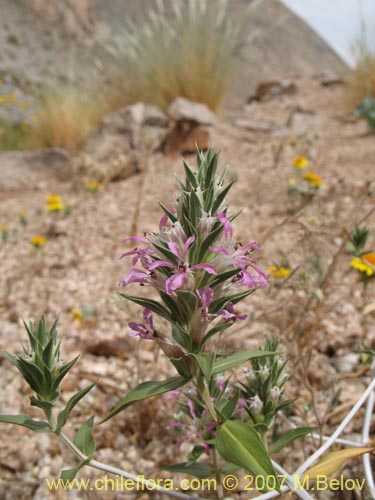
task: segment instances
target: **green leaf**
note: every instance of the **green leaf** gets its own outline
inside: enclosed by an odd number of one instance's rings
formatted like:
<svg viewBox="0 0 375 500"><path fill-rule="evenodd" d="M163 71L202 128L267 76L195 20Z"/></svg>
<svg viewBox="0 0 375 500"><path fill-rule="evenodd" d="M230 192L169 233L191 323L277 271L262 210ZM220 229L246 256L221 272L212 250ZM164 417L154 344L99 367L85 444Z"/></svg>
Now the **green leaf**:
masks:
<svg viewBox="0 0 375 500"><path fill-rule="evenodd" d="M36 432L47 432L51 430L50 426L49 426L48 422L34 420L27 416L23 415L0 415L0 422L8 423L23 426Z"/></svg>
<svg viewBox="0 0 375 500"><path fill-rule="evenodd" d="M240 394L238 390L235 395L228 401L221 402L222 404L218 405L218 408L217 408L220 413L226 419L224 420L229 420L232 416L237 406L238 401Z"/></svg>
<svg viewBox="0 0 375 500"><path fill-rule="evenodd" d="M209 309L210 313L214 314L224 309L226 305L231 301L234 305L244 299L251 294L254 293L254 290L247 290L242 292L228 296L216 299L210 305Z"/></svg>
<svg viewBox="0 0 375 500"><path fill-rule="evenodd" d="M191 317L191 313L194 313L197 308L198 303L198 299L196 294L189 290L177 290L176 294L179 302L185 308L183 309L188 309L190 313L189 314L188 317Z"/></svg>
<svg viewBox="0 0 375 500"><path fill-rule="evenodd" d="M170 262L174 265L178 267L178 257L165 245L154 242L153 245L156 249L158 249L163 256Z"/></svg>
<svg viewBox="0 0 375 500"><path fill-rule="evenodd" d="M217 222L213 224L211 233L204 239L199 248L199 252L197 252L197 262L201 262L204 256L208 249L214 242L221 233L223 231L223 227L221 223Z"/></svg>
<svg viewBox="0 0 375 500"><path fill-rule="evenodd" d="M231 421L226 421L223 425L218 428L216 439L216 445L220 454L225 460L238 465L255 474L266 478L270 476L274 477L277 485L278 483L276 475L266 449L257 432L249 425L241 422Z"/></svg>
<svg viewBox="0 0 375 500"><path fill-rule="evenodd" d="M271 444L269 450L270 448L270 453L277 453L283 449L286 445L292 441L297 438L309 434L317 428L311 427L301 427L294 429L288 431L282 436Z"/></svg>
<svg viewBox="0 0 375 500"><path fill-rule="evenodd" d="M69 415L74 408L77 404L95 385L94 383L88 386L71 397L66 406L63 410L59 412L57 420L57 432L65 425Z"/></svg>
<svg viewBox="0 0 375 500"><path fill-rule="evenodd" d="M240 470L241 470L242 467L232 463L227 463L221 470L221 472L223 475L232 474Z"/></svg>
<svg viewBox="0 0 375 500"><path fill-rule="evenodd" d="M81 462L80 461L79 465L73 468L61 471L60 478L62 482L62 483L68 486L71 481L73 481L76 476L76 475L81 468L89 462L89 460L85 460Z"/></svg>
<svg viewBox="0 0 375 500"><path fill-rule="evenodd" d="M176 321L180 323L184 323L184 315L182 314L173 298L168 294L162 290L160 290L160 296L161 298L167 306L170 311L170 320Z"/></svg>
<svg viewBox="0 0 375 500"><path fill-rule="evenodd" d="M204 452L205 454L205 449L204 447L200 445L196 445L193 449L189 454L188 457L189 463L195 462Z"/></svg>
<svg viewBox="0 0 375 500"><path fill-rule="evenodd" d="M8 358L18 369L21 373L24 378L34 392L39 392L43 382L43 374L41 370L31 361L26 360L22 358L17 358L7 353L6 354Z"/></svg>
<svg viewBox="0 0 375 500"><path fill-rule="evenodd" d="M203 346L210 338L216 334L221 332L227 329L232 326L233 323L229 322L225 322L218 325L217 325L208 331L203 340L202 345Z"/></svg>
<svg viewBox="0 0 375 500"><path fill-rule="evenodd" d="M219 153L213 155L208 164L205 177L204 181L206 189L207 188L214 182L216 173L217 166L219 158Z"/></svg>
<svg viewBox="0 0 375 500"><path fill-rule="evenodd" d="M178 220L176 216L164 205L159 200L158 203L159 205L172 222L173 223L174 223Z"/></svg>
<svg viewBox="0 0 375 500"><path fill-rule="evenodd" d="M275 355L276 353L271 351L267 351L250 349L225 357L223 357L219 360L215 362L212 370L212 374L215 375L226 371L234 368L251 359Z"/></svg>
<svg viewBox="0 0 375 500"><path fill-rule="evenodd" d="M165 467L161 467L161 470L165 470L174 473L182 473L189 474L196 477L201 478L205 478L210 476L214 474L214 470L205 464L197 462L192 463L188 462L184 462L173 465Z"/></svg>
<svg viewBox="0 0 375 500"><path fill-rule="evenodd" d="M79 358L79 354L78 356L69 362L61 366L59 374L54 380L52 385L51 392L55 391L58 387L63 378L64 378L71 368L72 368Z"/></svg>
<svg viewBox="0 0 375 500"><path fill-rule="evenodd" d="M30 402L31 406L35 406L40 408L44 410L49 410L53 408L54 407L54 403L49 402L51 401L46 401L40 400L36 398L33 396L30 397Z"/></svg>
<svg viewBox="0 0 375 500"><path fill-rule="evenodd" d="M106 421L130 405L138 401L142 400L174 390L186 384L190 380L182 377L173 377L163 381L148 381L140 384L126 395L111 411L109 414L101 423Z"/></svg>
<svg viewBox="0 0 375 500"><path fill-rule="evenodd" d="M93 429L94 417L92 416L79 428L74 437L74 443L87 457L91 457L95 451L95 443L93 435Z"/></svg>
<svg viewBox="0 0 375 500"><path fill-rule="evenodd" d="M120 293L121 296L141 306L149 309L160 316L171 322L171 316L167 309L166 309L160 304L156 301L140 297L132 296Z"/></svg>
<svg viewBox="0 0 375 500"><path fill-rule="evenodd" d="M190 168L186 161L183 160L183 164L185 172L186 178L186 183L187 187L190 187L189 184L194 188L196 188L198 187L198 183L196 177L194 173Z"/></svg>
<svg viewBox="0 0 375 500"><path fill-rule="evenodd" d="M212 369L215 358L215 354L213 353L200 353L196 354L191 354L196 360L198 363L204 375L208 380L211 376Z"/></svg>
<svg viewBox="0 0 375 500"><path fill-rule="evenodd" d="M239 268L235 269L216 275L210 284L211 287L214 287L234 276L238 274L242 270Z"/></svg>
<svg viewBox="0 0 375 500"><path fill-rule="evenodd" d="M64 485L68 485L70 482L74 480L78 471L77 472L77 468L70 468L72 469L67 469L62 471L60 475L60 479L61 481Z"/></svg>
<svg viewBox="0 0 375 500"><path fill-rule="evenodd" d="M234 181L233 181L228 184L228 185L224 187L221 191L216 197L215 201L212 208L212 213L215 213L220 207L222 203L225 199L225 197L231 188L234 183Z"/></svg>

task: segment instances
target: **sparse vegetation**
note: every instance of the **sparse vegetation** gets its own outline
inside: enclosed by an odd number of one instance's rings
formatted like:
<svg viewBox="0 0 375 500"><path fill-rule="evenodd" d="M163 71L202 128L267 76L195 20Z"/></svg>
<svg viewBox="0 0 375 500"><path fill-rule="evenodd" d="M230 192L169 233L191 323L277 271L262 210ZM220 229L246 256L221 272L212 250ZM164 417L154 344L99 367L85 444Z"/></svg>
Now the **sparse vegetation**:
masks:
<svg viewBox="0 0 375 500"><path fill-rule="evenodd" d="M66 149L73 153L77 151L83 144L99 123L101 119L107 112L108 108L104 100L96 94L86 89L82 89L70 85L54 90L47 90L39 101L39 105L35 114L32 118L30 129L25 141L25 148L36 149L46 147L61 147Z"/></svg>
<svg viewBox="0 0 375 500"><path fill-rule="evenodd" d="M356 66L352 73L350 80L350 101L353 106L361 102L367 97L375 98L375 50L372 50L366 42L362 40L357 42L355 45Z"/></svg>
<svg viewBox="0 0 375 500"><path fill-rule="evenodd" d="M170 5L160 0L155 9L149 11L148 20L138 23L133 20L127 23L122 34L118 35L107 48L115 62L116 68L111 79L117 86L118 105L131 101L139 100L155 104L165 109L174 98L182 96L192 100L205 103L213 110L217 110L235 74L236 58L244 43L249 40L245 35L245 29L250 13L260 1L254 2L237 17L232 14L228 0L220 0L214 16L205 0L173 1Z"/></svg>

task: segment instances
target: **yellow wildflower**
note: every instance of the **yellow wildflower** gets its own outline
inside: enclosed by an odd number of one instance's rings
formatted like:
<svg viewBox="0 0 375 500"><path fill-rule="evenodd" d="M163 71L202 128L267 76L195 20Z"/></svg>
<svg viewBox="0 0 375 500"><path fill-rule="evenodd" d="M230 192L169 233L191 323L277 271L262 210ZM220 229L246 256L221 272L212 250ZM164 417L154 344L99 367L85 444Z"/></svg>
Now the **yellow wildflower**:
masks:
<svg viewBox="0 0 375 500"><path fill-rule="evenodd" d="M65 207L60 196L56 194L52 194L48 196L47 195L46 202L47 200L46 210L53 212L60 211L64 210Z"/></svg>
<svg viewBox="0 0 375 500"><path fill-rule="evenodd" d="M309 164L309 161L307 157L301 156L299 156L294 158L292 163L295 168L302 169L306 168Z"/></svg>
<svg viewBox="0 0 375 500"><path fill-rule="evenodd" d="M278 267L274 265L269 266L269 270L273 277L279 279L283 279L289 277L291 273L291 269L284 267Z"/></svg>
<svg viewBox="0 0 375 500"><path fill-rule="evenodd" d="M318 175L312 172L305 172L307 173L303 174L303 178L307 183L312 185L316 187L319 187L325 184L325 183L322 178Z"/></svg>
<svg viewBox="0 0 375 500"><path fill-rule="evenodd" d="M47 204L52 204L56 203L61 202L61 196L54 193L52 193L46 197L46 200Z"/></svg>
<svg viewBox="0 0 375 500"><path fill-rule="evenodd" d="M72 317L74 321L79 321L81 322L84 318L84 316L80 308L76 307L73 307L71 311Z"/></svg>
<svg viewBox="0 0 375 500"><path fill-rule="evenodd" d="M41 248L45 245L47 241L43 236L39 235L35 235L30 239L30 243L35 247L37 248Z"/></svg>
<svg viewBox="0 0 375 500"><path fill-rule="evenodd" d="M357 257L354 257L350 262L350 266L362 273L366 274L367 277L374 275L374 269L365 263L361 258Z"/></svg>
<svg viewBox="0 0 375 500"><path fill-rule="evenodd" d="M101 186L101 183L97 181L87 181L89 182L85 182L84 186L88 191L92 191L94 192L98 190Z"/></svg>

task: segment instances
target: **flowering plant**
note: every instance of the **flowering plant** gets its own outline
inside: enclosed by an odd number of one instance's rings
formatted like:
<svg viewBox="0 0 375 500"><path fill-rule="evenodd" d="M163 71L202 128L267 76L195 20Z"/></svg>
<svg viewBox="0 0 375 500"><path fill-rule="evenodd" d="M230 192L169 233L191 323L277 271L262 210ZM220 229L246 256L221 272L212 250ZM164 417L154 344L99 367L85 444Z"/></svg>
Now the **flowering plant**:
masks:
<svg viewBox="0 0 375 500"><path fill-rule="evenodd" d="M157 343L176 369L179 375L163 381L151 381L140 384L115 406L106 419L110 418L134 402L155 395L178 389L191 381L194 393L188 393L185 414L196 423L194 434L200 437L199 453L194 449L193 454L195 459L181 465L182 471L196 470L196 459L204 452L208 455L218 452L224 459L264 476L275 476L266 446L261 438L264 428L260 434L251 419L251 407L258 397L254 388L247 402L245 389L236 387L222 380L223 374L249 360L272 359L276 356L275 346L269 350L249 350L234 354L217 352L215 339L236 322L246 319L247 315L236 310L238 303L267 283L267 277L254 263L254 255L259 248L255 242L235 242L232 222L241 212L229 213L226 197L234 181L226 182L227 171L217 173L218 155L209 152L205 155L197 153L198 167L196 172L184 161L186 180L177 179L181 192L175 205L168 207L159 202L164 214L160 221L158 233L149 233L142 237L133 236L125 238L123 243L136 242L136 247L125 252L121 258L132 258L132 267L119 284L125 288L132 284L140 284L143 291L150 287L158 293L159 302L146 296L122 294L125 298L143 306L143 322L129 322L130 334ZM153 315L161 316L171 324L171 335L156 328ZM267 430L278 408L275 403L264 423ZM174 422L171 427L182 429L187 425L181 422ZM271 391L276 392L273 384L262 392L264 397ZM240 441L246 450L241 457L237 451ZM248 419L242 415L249 409Z"/></svg>
<svg viewBox="0 0 375 500"><path fill-rule="evenodd" d="M200 477L216 475L218 499L224 498L220 474L242 468L264 479L260 490L275 489L271 496L278 495L278 491L293 488L293 478L270 457L296 438L311 433L312 427L293 428L281 435L275 430L274 422L279 413L291 403L284 395L284 387L289 375L277 341L267 339L263 349L234 352L222 352L216 339L235 323L246 319L246 315L237 309L238 303L267 283L266 275L255 265L254 256L259 246L254 242L244 243L235 241L232 223L240 212L231 213L226 202L226 197L234 181L226 182L227 171L217 172L218 155L208 151L206 155L197 152L198 167L195 171L184 161L185 181L178 179L181 193L174 205L168 207L159 202L164 214L159 223L159 232L124 238L124 243L135 242L136 247L123 253L122 258L130 258L132 267L119 284L124 288L137 284L148 294L139 295L121 294L127 299L143 307L143 322L133 321L129 323L130 335L156 343L177 371L177 375L164 380L143 381L120 400L103 421L107 421L134 403L155 396L168 393L170 398L185 397L179 404L179 412L168 428L182 434L179 444L196 440L187 461L167 467L170 471L194 474ZM134 479L134 475L94 460L95 444L93 434L94 416L90 417L78 430L72 441L65 433L64 428L73 409L92 388L92 384L73 395L62 410L58 411L61 382L78 358L64 364L60 359L60 346L55 323L49 329L43 317L37 326L25 324L31 346L19 356L7 355L35 394L30 398L31 404L44 412L45 420L34 420L25 415L0 415L0 422L22 425L36 432L49 432L57 435L80 461L76 467L62 472L62 479L69 482L84 465ZM296 474L303 474L334 441L335 435L300 466ZM367 453L373 449L368 448L353 448L345 458ZM243 371L242 381L239 374L233 379L230 372L245 363L250 363ZM153 319L155 314L171 325L170 334ZM375 380L354 407L356 412L375 385ZM181 498L193 498L183 494L157 487L161 492ZM335 451L334 465L341 466L344 456ZM276 473L286 474L287 486L282 486ZM304 490L298 489L297 494L303 499L311 498Z"/></svg>

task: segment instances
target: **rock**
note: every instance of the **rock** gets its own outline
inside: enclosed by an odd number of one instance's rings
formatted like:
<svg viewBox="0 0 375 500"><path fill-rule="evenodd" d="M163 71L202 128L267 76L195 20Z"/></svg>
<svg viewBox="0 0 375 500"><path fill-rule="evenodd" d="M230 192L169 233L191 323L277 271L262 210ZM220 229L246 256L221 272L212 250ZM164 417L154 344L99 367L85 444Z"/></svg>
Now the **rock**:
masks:
<svg viewBox="0 0 375 500"><path fill-rule="evenodd" d="M334 360L333 363L338 371L338 372L343 373L352 373L356 371L360 364L360 355L356 353L348 353Z"/></svg>
<svg viewBox="0 0 375 500"><path fill-rule="evenodd" d="M68 152L62 149L55 148L31 152L12 151L8 152L0 152L1 175L0 182L0 191L24 189L36 189L40 183L51 181L67 181L71 178L72 172L72 165L71 158Z"/></svg>
<svg viewBox="0 0 375 500"><path fill-rule="evenodd" d="M122 180L140 171L140 155L144 149L155 149L166 135L166 130L169 126L169 121L159 108L141 103L137 103L126 107L117 112L113 112L105 117L96 131L87 143L84 150L78 158L76 164L78 169L83 171L92 179L94 178L102 182L108 182L112 180ZM157 130L153 135L147 131L151 128Z"/></svg>
<svg viewBox="0 0 375 500"><path fill-rule="evenodd" d="M330 71L326 71L319 73L314 77L319 80L321 86L326 87L334 86L339 85L344 85L348 82L342 76L334 72Z"/></svg>
<svg viewBox="0 0 375 500"><path fill-rule="evenodd" d="M239 127L254 131L267 132L271 132L281 127L280 126L272 122L267 121L263 120L255 120L244 118L239 118L235 121L235 125Z"/></svg>
<svg viewBox="0 0 375 500"><path fill-rule="evenodd" d="M323 79L320 83L323 87L329 87L339 85L345 85L346 83L346 81L342 78L333 76L333 77Z"/></svg>
<svg viewBox="0 0 375 500"><path fill-rule="evenodd" d="M161 144L160 149L165 151L168 154L175 154L179 153L186 154L191 154L195 152L196 147L204 152L209 148L210 140L210 131L208 127L216 122L216 116L205 104L191 101L185 98L179 97L172 102L168 109L168 113L175 122L175 125L163 143Z"/></svg>
<svg viewBox="0 0 375 500"><path fill-rule="evenodd" d="M177 122L167 138L163 148L167 154L194 154L197 146L200 151L205 151L209 148L210 142L210 131L208 127L187 122L181 122Z"/></svg>
<svg viewBox="0 0 375 500"><path fill-rule="evenodd" d="M113 356L122 359L128 359L129 355L130 345L127 339L122 339L111 338L109 339L101 340L99 339L88 342L84 345L84 351L93 355L96 356L108 358Z"/></svg>
<svg viewBox="0 0 375 500"><path fill-rule="evenodd" d="M176 122L185 121L192 122L196 124L205 125L213 125L216 121L216 117L214 113L209 109L207 105L198 102L194 102L182 97L178 97L170 105L168 109L168 113L171 118Z"/></svg>
<svg viewBox="0 0 375 500"><path fill-rule="evenodd" d="M283 95L289 95L297 93L297 86L294 81L290 80L282 80L278 81L276 80L274 81L270 81L264 82L258 85L254 94L248 98L248 103L251 103L253 101L257 101L264 102Z"/></svg>

